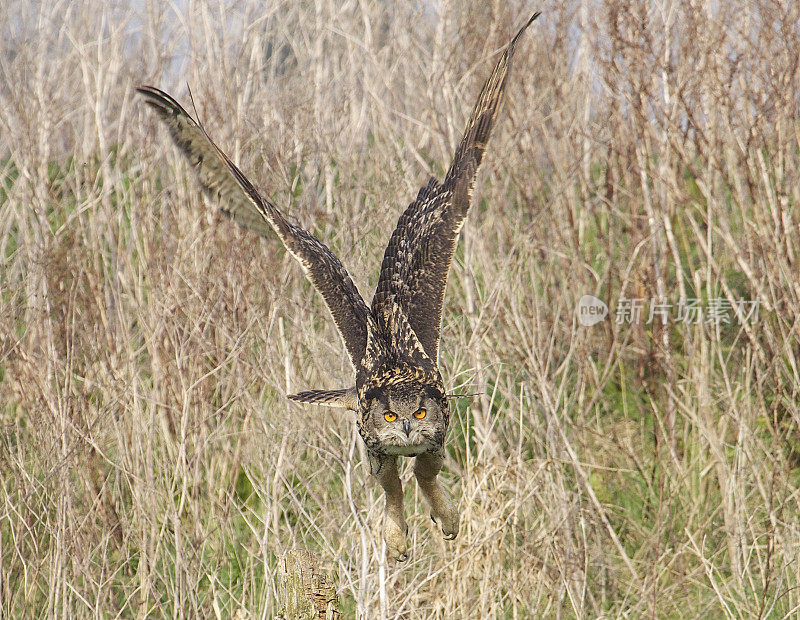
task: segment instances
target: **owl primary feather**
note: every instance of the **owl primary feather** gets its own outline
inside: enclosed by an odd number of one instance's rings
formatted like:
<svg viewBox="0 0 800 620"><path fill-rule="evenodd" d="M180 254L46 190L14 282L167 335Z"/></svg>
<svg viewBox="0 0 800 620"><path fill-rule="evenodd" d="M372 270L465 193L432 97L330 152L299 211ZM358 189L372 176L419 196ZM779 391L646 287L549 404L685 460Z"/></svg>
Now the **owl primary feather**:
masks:
<svg viewBox="0 0 800 620"><path fill-rule="evenodd" d="M356 410L358 430L366 445L370 471L385 490L386 504L383 532L389 554L400 562L408 558L402 488L398 473L397 457L414 457L414 475L446 539L454 539L459 531L458 511L437 479L444 460L444 443L449 421L448 402L438 364L441 316L448 273L461 227L467 215L478 170L503 98L509 66L519 37L540 14L535 13L508 45L481 91L452 162L442 182L432 178L402 214L385 250L377 288L368 307L339 259L309 231L287 220L275 205L259 193L239 169L173 97L155 87L144 86L137 89L167 127L172 138L191 163L206 194L217 203L222 212L242 226L265 237L273 231L302 266L308 278L323 297L341 335L355 371L354 386L345 389L304 391L288 397L296 401Z"/></svg>

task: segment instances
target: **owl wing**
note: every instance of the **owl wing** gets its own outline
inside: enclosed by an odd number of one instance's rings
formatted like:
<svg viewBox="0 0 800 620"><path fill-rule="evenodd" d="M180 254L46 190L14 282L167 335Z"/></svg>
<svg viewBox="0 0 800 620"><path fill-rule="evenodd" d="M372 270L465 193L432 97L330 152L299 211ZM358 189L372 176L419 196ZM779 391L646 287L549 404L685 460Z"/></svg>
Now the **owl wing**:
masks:
<svg viewBox="0 0 800 620"><path fill-rule="evenodd" d="M319 405L323 405L334 408L342 408L349 409L354 411L358 411L358 397L356 387L352 387L347 389L331 390L311 390L289 395L288 398L294 401Z"/></svg>
<svg viewBox="0 0 800 620"><path fill-rule="evenodd" d="M536 12L511 41L482 89L443 183L432 178L401 216L385 251L378 283L372 304L372 310L379 327L392 340L392 321L400 309L407 319L418 341L430 359L437 360L443 301L449 269L459 233L468 213L477 172L503 98L507 74L517 41L525 30L541 13ZM396 346L415 348L416 343L392 342Z"/></svg>
<svg viewBox="0 0 800 620"><path fill-rule="evenodd" d="M366 343L366 325L368 309L351 278L337 257L313 235L303 228L288 221L274 205L260 194L238 168L213 142L202 127L169 94L150 86L136 88L166 125L173 140L191 163L206 194L220 203L222 212L239 224L263 236L267 236L270 229L274 230L292 256L298 260L312 284L322 294L343 339L353 365L357 366L364 354Z"/></svg>

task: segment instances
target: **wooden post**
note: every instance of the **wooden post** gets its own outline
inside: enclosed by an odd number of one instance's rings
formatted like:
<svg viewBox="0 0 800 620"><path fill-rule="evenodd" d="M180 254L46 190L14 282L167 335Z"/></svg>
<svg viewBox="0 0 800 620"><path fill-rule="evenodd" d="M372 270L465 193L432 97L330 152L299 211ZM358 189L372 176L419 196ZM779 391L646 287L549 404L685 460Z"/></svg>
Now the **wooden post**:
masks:
<svg viewBox="0 0 800 620"><path fill-rule="evenodd" d="M332 620L340 618L339 603L336 591L336 575L334 569L322 566L319 557L305 550L293 550L284 554L279 563L279 579L278 592L281 607L277 617L287 620Z"/></svg>

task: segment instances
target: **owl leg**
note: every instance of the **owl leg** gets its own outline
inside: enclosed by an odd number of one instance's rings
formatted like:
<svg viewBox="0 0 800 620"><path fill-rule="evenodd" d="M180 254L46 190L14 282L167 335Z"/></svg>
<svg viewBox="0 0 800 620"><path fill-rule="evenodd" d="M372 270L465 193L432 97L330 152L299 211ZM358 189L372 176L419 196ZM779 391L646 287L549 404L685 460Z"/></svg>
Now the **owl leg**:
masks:
<svg viewBox="0 0 800 620"><path fill-rule="evenodd" d="M408 550L406 542L407 527L403 513L403 494L402 485L398 474L397 457L368 453L369 457L370 472L378 481L384 490L386 499L384 525L384 538L390 555L397 561L404 562L408 557Z"/></svg>
<svg viewBox="0 0 800 620"><path fill-rule="evenodd" d="M437 478L443 464L444 456L443 451L419 454L415 459L414 473L418 483L431 508L431 516L441 527L445 539L452 540L457 536L459 528L459 515L456 508L443 489Z"/></svg>

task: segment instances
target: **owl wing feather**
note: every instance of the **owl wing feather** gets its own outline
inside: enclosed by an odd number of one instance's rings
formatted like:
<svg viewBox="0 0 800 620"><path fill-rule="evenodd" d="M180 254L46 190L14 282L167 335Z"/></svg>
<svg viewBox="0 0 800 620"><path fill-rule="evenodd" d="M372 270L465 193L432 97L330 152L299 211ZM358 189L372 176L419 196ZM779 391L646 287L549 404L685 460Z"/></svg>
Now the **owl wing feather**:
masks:
<svg viewBox="0 0 800 620"><path fill-rule="evenodd" d="M391 330L392 319L398 307L402 309L418 341L430 359L437 361L444 294L449 270L460 230L468 213L477 172L503 99L507 74L517 41L525 30L541 13L536 12L510 42L481 91L451 165L442 184L433 177L401 216L385 251L378 283L372 303L372 312L380 329L385 333ZM416 343L410 341L409 346L414 347Z"/></svg>
<svg viewBox="0 0 800 620"><path fill-rule="evenodd" d="M331 390L310 390L288 395L288 398L294 401L311 404L322 405L335 408L343 408L356 411L358 408L358 396L355 386L347 389Z"/></svg>
<svg viewBox="0 0 800 620"><path fill-rule="evenodd" d="M337 257L313 235L303 228L288 221L275 205L261 195L239 169L211 139L200 124L196 121L168 94L154 87L143 86L136 89L166 125L173 140L190 162L206 194L221 205L221 211L240 225L265 237L270 229L275 232L291 255L298 260L312 284L322 295L342 337L353 365L357 367L364 355L366 343L366 326L369 310L349 275Z"/></svg>

